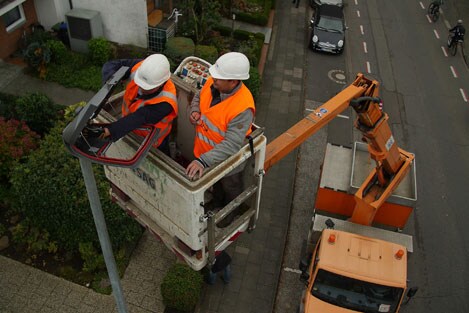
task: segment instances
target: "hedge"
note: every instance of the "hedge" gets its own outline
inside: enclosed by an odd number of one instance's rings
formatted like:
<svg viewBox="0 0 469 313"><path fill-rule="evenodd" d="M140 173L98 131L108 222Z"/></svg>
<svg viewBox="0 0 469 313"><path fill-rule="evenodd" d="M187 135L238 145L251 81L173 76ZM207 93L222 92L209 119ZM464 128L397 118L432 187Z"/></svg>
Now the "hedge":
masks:
<svg viewBox="0 0 469 313"><path fill-rule="evenodd" d="M61 107L55 105L54 102L45 95L41 93L27 93L27 94L16 99L14 108L12 109L14 118L23 121L25 121L31 130L41 135L41 136L48 132L50 128L52 128L55 122L58 118L58 111Z"/></svg>
<svg viewBox="0 0 469 313"><path fill-rule="evenodd" d="M231 36L232 28L227 26L221 25L216 25L218 26L214 26L213 29L214 31L218 31L222 36L227 37Z"/></svg>
<svg viewBox="0 0 469 313"><path fill-rule="evenodd" d="M14 109L15 101L20 97L13 95L9 94L0 92L0 116L2 116L8 119L12 118L14 113Z"/></svg>
<svg viewBox="0 0 469 313"><path fill-rule="evenodd" d="M46 43L51 52L51 62L58 64L62 64L66 63L69 53L69 52L63 42L62 42L58 40L48 40Z"/></svg>
<svg viewBox="0 0 469 313"><path fill-rule="evenodd" d="M242 82L248 87L248 88L251 92L255 101L258 96L260 92L261 84L261 80L259 72L257 68L258 67L251 67L250 70L250 78L247 80Z"/></svg>
<svg viewBox="0 0 469 313"><path fill-rule="evenodd" d="M272 4L273 0L265 0L264 3L264 8L262 13L252 13L240 12L236 12L236 20L245 22L250 23L256 25L264 26L268 24L268 23L270 12L273 6Z"/></svg>
<svg viewBox="0 0 469 313"><path fill-rule="evenodd" d="M108 61L114 57L113 52L112 44L103 37L99 37L90 39L88 42L89 53L88 53L91 63L96 66L101 66Z"/></svg>
<svg viewBox="0 0 469 313"><path fill-rule="evenodd" d="M195 56L196 56L212 64L214 64L216 61L218 57L218 52L216 48L217 47L212 46L202 45L196 45L195 48Z"/></svg>
<svg viewBox="0 0 469 313"><path fill-rule="evenodd" d="M192 39L184 37L172 37L167 40L165 49L164 54L176 64L180 64L183 59L190 56L193 56L195 51L195 45Z"/></svg>
<svg viewBox="0 0 469 313"><path fill-rule="evenodd" d="M188 312L194 309L200 298L203 281L201 273L193 270L185 264L175 263L168 271L161 285L161 292L164 304L168 307L184 312Z"/></svg>

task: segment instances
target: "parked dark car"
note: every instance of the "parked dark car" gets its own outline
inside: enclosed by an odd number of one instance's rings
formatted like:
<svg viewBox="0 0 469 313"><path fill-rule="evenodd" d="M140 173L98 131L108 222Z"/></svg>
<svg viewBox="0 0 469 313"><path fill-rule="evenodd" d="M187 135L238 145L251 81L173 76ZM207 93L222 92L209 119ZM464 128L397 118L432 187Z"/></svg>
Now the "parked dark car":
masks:
<svg viewBox="0 0 469 313"><path fill-rule="evenodd" d="M343 52L345 41L345 32L346 28L344 19L343 8L335 5L324 4L317 7L310 22L312 28L309 47L314 50L323 51L338 54Z"/></svg>

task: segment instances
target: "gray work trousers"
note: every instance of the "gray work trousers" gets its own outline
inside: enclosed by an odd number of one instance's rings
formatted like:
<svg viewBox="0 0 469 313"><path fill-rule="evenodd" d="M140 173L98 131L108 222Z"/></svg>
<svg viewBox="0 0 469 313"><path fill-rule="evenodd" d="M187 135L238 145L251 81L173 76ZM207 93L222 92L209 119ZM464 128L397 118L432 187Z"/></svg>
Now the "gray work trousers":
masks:
<svg viewBox="0 0 469 313"><path fill-rule="evenodd" d="M240 194L244 191L244 182L243 175L244 171L241 171L234 174L224 177L217 182L213 187L214 192L213 192L215 208L219 207L223 207L233 200Z"/></svg>

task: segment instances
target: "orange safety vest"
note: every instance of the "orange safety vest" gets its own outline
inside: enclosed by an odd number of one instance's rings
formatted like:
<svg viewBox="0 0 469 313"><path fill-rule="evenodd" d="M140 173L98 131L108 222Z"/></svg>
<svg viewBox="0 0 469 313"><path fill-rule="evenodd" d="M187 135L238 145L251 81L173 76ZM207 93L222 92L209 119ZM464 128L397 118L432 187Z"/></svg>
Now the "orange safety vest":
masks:
<svg viewBox="0 0 469 313"><path fill-rule="evenodd" d="M250 109L255 113L254 100L251 93L247 87L241 81L241 87L237 92L214 106L210 107L212 99L211 88L214 79L209 78L203 87L200 93L199 100L201 115L201 123L196 128L196 136L194 146L194 154L196 158L212 149L224 139L230 121L243 111ZM250 127L246 133L246 136L252 132Z"/></svg>
<svg viewBox="0 0 469 313"><path fill-rule="evenodd" d="M176 88L174 84L171 80L166 81L160 93L151 99L141 99L135 100L138 94L138 88L133 79L128 84L123 98L122 111L122 116L126 116L133 113L140 108L147 105L158 105L159 103L166 102L172 106L173 110L171 113L154 125L158 130L156 141L153 147L158 147L163 141L166 136L170 133L172 126L172 122L178 113L178 109L176 92ZM138 135L144 137L148 136L148 131L136 129L133 132ZM132 75L136 71L143 61L135 65L132 69Z"/></svg>

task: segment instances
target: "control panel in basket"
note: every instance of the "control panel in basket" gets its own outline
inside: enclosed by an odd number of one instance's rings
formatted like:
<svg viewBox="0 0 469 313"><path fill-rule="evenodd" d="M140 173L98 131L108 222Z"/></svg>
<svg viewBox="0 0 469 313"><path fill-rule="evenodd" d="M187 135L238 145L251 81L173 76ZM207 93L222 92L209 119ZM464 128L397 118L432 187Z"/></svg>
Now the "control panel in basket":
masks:
<svg viewBox="0 0 469 313"><path fill-rule="evenodd" d="M174 73L176 75L182 79L183 81L196 88L201 89L202 87L210 76L209 71L208 71L211 64L204 60L196 57L188 57L183 60Z"/></svg>

